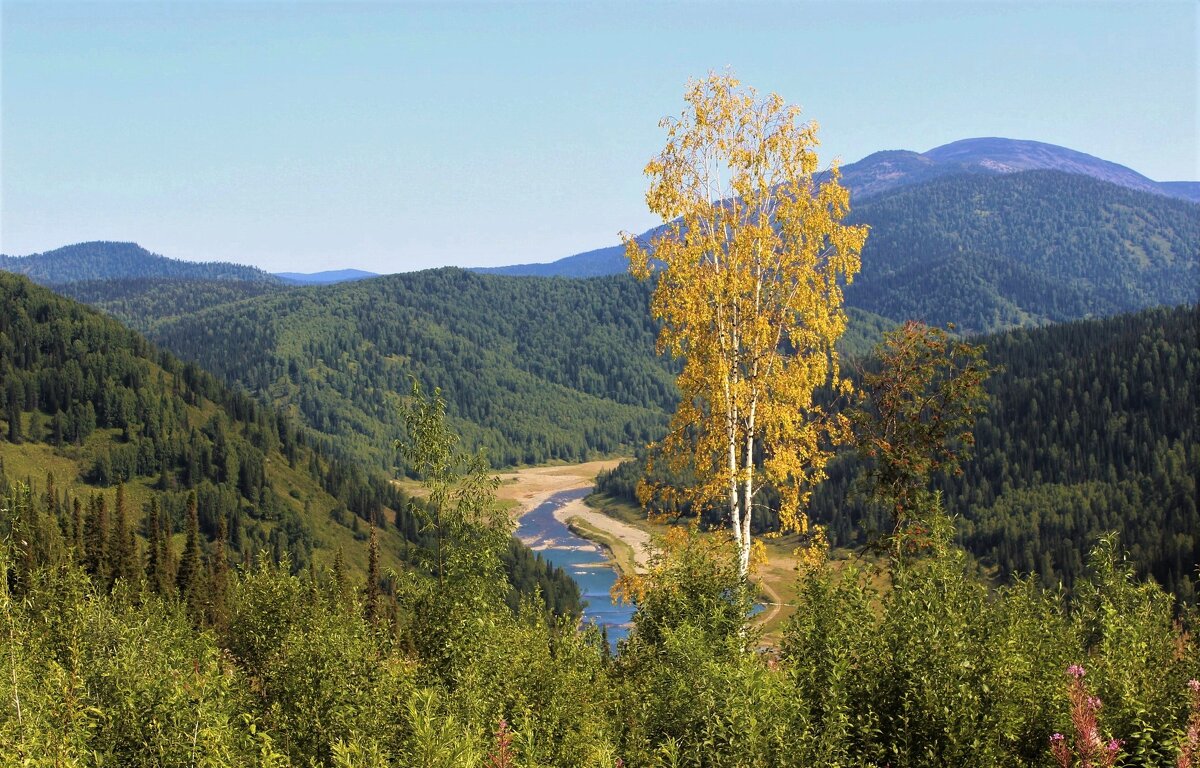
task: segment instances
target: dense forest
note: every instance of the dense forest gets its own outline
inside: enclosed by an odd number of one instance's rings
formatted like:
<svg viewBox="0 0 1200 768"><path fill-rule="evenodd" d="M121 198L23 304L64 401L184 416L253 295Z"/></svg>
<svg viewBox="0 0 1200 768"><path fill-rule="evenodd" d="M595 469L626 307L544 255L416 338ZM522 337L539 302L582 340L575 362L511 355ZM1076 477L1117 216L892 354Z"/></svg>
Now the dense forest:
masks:
<svg viewBox="0 0 1200 768"><path fill-rule="evenodd" d="M395 393L407 391L413 377L428 391L440 387L455 425L470 445L484 448L495 466L582 458L632 448L658 433L675 394L669 370L652 355L654 330L645 311L646 290L627 278L545 282L481 276L453 268L316 288L301 288L249 302L229 305L160 324L152 338L174 352L295 412L309 425L356 458L384 467L392 458L379 450L399 429Z"/></svg>
<svg viewBox="0 0 1200 768"><path fill-rule="evenodd" d="M1131 190L1083 176L1051 171L1031 171L997 176L967 175L944 178L869 199L856 206L847 221L870 224L871 234L862 255L862 271L846 295L847 304L896 320L918 319L935 326L953 322L964 332L983 332L1133 311L1154 306L1193 303L1200 299L1200 211L1194 203Z"/></svg>
<svg viewBox="0 0 1200 768"><path fill-rule="evenodd" d="M41 499L22 484L4 481L0 500L12 526L0 543L0 753L13 764L76 765L436 766L441 768L567 766L730 766L1063 766L1086 754L1125 766L1189 765L1200 753L1200 659L1190 614L1180 626L1170 598L1157 585L1137 582L1110 541L1098 545L1071 598L1026 580L990 591L954 551L890 570L815 567L798 576L796 608L778 652L755 653L756 633L747 626L752 601L732 553L718 538L675 531L647 574L626 587L637 608L630 636L613 656L594 627L577 628L573 618L554 621L527 599L511 611L501 558L512 529L461 506L440 579L397 579L385 601L371 579L351 578L338 563L296 574L265 559L248 568L197 567L192 521L177 573L202 574L213 586L204 602L176 596L150 553L147 577L116 572L99 584L92 569L92 529L84 524L84 541L45 548L18 534L55 525ZM129 539L113 534L110 547L124 549Z"/></svg>
<svg viewBox="0 0 1200 768"><path fill-rule="evenodd" d="M118 279L163 278L207 280L227 280L280 283L279 279L258 268L226 262L197 263L168 258L151 252L134 243L122 242L93 241L71 245L42 253L25 256L0 255L0 270L23 274L40 284L53 285L79 281Z"/></svg>
<svg viewBox="0 0 1200 768"><path fill-rule="evenodd" d="M0 275L0 296L7 311L0 317L1 468L11 480L22 479L33 494L48 500L44 518L54 523L36 545L52 552L81 532L78 522L93 526L104 508L125 508L124 521L112 531L138 532L138 543L124 549L132 559L141 548L153 552L153 536L185 538L191 505L195 507L199 548L210 554L219 541L230 563L250 559L262 552L301 571L316 559L328 564L342 550L350 568L361 572L366 564L365 542L371 525L382 530L381 549L383 567L408 569L432 543L419 502L408 498L381 472L370 472L307 444L305 433L294 420L242 393L229 389L193 364L184 364L111 319L13 275ZM523 594L539 589L551 608L560 613L578 612L579 592L569 577L514 541L503 557L512 584ZM94 573L125 572L94 549ZM149 525L151 504L161 525Z"/></svg>
<svg viewBox="0 0 1200 768"><path fill-rule="evenodd" d="M266 281L228 280L209 280L166 278L126 278L70 282L53 286L56 292L97 308L143 334L149 334L156 325L165 320L194 314L213 307L286 290L286 286Z"/></svg>
<svg viewBox="0 0 1200 768"><path fill-rule="evenodd" d="M974 429L975 447L960 476L940 476L936 481L947 511L958 519L960 541L987 566L994 566L1005 580L1036 571L1044 584L1073 586L1084 570L1083 555L1100 534L1117 530L1140 574L1148 574L1184 601L1196 602L1196 568L1200 560L1200 513L1197 506L1196 478L1200 475L1197 422L1200 345L1196 336L1200 321L1196 307L1179 307L1037 329L1018 330L977 339L994 371L986 384L990 405ZM860 459L849 453L833 463L828 480L816 488L811 506L814 519L827 527L834 545L858 548L885 525L881 511L870 507L859 492ZM599 491L633 502L641 463L627 462L599 479ZM760 531L774 527L773 515L766 509L755 520Z"/></svg>
<svg viewBox="0 0 1200 768"><path fill-rule="evenodd" d="M166 348L293 412L334 450L377 465L390 459L378 450L399 427L393 392L406 390L413 376L427 389L441 387L459 431L470 444L485 447L494 465L501 466L557 459L572 460L634 448L660 433L676 394L669 363L654 354L654 328L645 311L649 291L625 275L583 281L498 278L454 270L436 270L333 286L283 291L274 285L211 281L117 280L66 284L55 289L90 304L149 335ZM851 309L851 327L840 346L851 355L867 351L892 323L869 313Z"/></svg>

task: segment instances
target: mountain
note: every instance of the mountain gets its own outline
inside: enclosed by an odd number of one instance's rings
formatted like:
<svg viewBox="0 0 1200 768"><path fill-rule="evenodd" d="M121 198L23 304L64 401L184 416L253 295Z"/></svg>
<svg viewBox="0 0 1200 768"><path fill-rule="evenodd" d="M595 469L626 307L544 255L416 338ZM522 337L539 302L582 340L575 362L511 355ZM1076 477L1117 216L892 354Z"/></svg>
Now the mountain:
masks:
<svg viewBox="0 0 1200 768"><path fill-rule="evenodd" d="M1200 283L1200 211L1196 204L1122 186L1085 175L1053 171L1027 171L999 174L980 171L937 176L935 165L903 156L889 161L911 174L925 168L925 183L897 187L856 201L848 221L870 226L862 268L846 295L848 305L899 322L912 317L936 324L952 322L968 332L983 332L1126 312L1152 306L1196 301ZM625 272L623 250L618 246L569 257L553 264L503 268L491 271L539 275ZM887 173L872 178L857 174L858 184L877 184ZM885 167L881 160L870 165L876 170Z"/></svg>
<svg viewBox="0 0 1200 768"><path fill-rule="evenodd" d="M368 527L377 526L383 566L408 571L435 542L408 499L389 477L335 457L308 441L306 431L294 418L218 382L212 375L161 350L109 317L15 275L0 273L0 442L0 489L9 488L9 481L28 481L38 499L53 496L53 513L38 548L62 548L60 529L71 532L70 499L105 498L115 505L115 484L129 505L127 525L147 542L157 534L146 527L145 509L153 499L161 511L167 536L183 533L189 493L196 495L200 528L211 556L222 520L227 531L226 552L242 561L266 552L277 562L286 558L297 572L314 563L331 567L337 552L348 568L366 573ZM530 595L538 585L547 606L560 613L578 610L578 592L566 576L514 541L504 558L510 580L520 591ZM9 536L8 517L0 521L0 536Z"/></svg>
<svg viewBox="0 0 1200 768"><path fill-rule="evenodd" d="M1051 171L1030 171L996 176L966 175L947 177L865 200L853 208L847 220L872 227L862 255L862 270L846 294L847 303L894 320L913 318L934 324L956 323L964 331L982 332L1121 313L1159 305L1191 304L1200 298L1200 209L1196 204L1130 189L1080 175Z"/></svg>
<svg viewBox="0 0 1200 768"><path fill-rule="evenodd" d="M449 268L270 294L156 322L150 336L163 346L279 406L296 412L306 423L349 455L375 466L390 467L395 460L390 442L402 433L398 403L415 378L427 392L439 387L455 427L473 447L485 447L494 465L581 459L631 448L657 436L676 397L671 372L654 353L655 327L647 312L649 289L625 276L580 280L545 280L482 275Z"/></svg>
<svg viewBox="0 0 1200 768"><path fill-rule="evenodd" d="M275 276L289 283L305 285L321 285L360 280L378 276L379 274L356 269L343 269L341 270L330 270L312 273L285 272L275 273Z"/></svg>
<svg viewBox="0 0 1200 768"><path fill-rule="evenodd" d="M155 324L166 318L192 314L218 306L260 296L281 293L291 287L279 282L232 280L210 280L167 278L129 278L79 281L53 285L55 292L96 308L112 316L127 326L143 333L148 333Z"/></svg>
<svg viewBox="0 0 1200 768"><path fill-rule="evenodd" d="M976 337L994 371L986 383L989 404L975 426L973 455L963 464L961 475L938 478L946 510L954 517L960 542L1003 580L1037 571L1044 586L1071 586L1084 576L1087 552L1105 532L1117 531L1136 568L1188 603L1197 602L1196 563L1200 561L1200 513L1197 506L1197 479L1200 475L1200 426L1195 417L1200 394L1200 308L1155 308L1139 313ZM815 489L809 511L827 529L835 546L859 548L888 523L885 511L867 506L855 490L861 462L849 452L830 464L829 479ZM631 460L599 479L600 492L635 503L634 488L643 471L639 462ZM771 523L774 514L764 510L760 524Z"/></svg>
<svg viewBox="0 0 1200 768"><path fill-rule="evenodd" d="M516 276L557 277L581 278L621 274L628 270L628 263L623 245L617 245L586 252L548 263L534 263L495 267L482 267L471 270L480 273Z"/></svg>
<svg viewBox="0 0 1200 768"><path fill-rule="evenodd" d="M923 153L906 150L880 151L841 168L841 182L852 191L852 208L869 199L951 176L995 177L1032 170L1055 171L1084 176L1141 192L1194 202L1200 201L1200 182L1156 182L1124 166L1067 148L1041 142L1000 138L973 138L942 145ZM586 252L548 263L485 268L479 270L499 274L578 277L621 273L627 269L621 245ZM640 237L648 240L655 232L651 230Z"/></svg>
<svg viewBox="0 0 1200 768"><path fill-rule="evenodd" d="M1200 182L1190 181L1175 181L1171 182L1159 182L1161 188L1169 192L1171 196L1195 202L1200 202Z"/></svg>
<svg viewBox="0 0 1200 768"><path fill-rule="evenodd" d="M0 270L22 274L41 284L50 285L89 280L144 278L161 278L242 281L276 283L278 278L258 268L223 262L196 263L172 259L151 252L134 243L95 241L71 245L42 253L25 256L0 255Z"/></svg>

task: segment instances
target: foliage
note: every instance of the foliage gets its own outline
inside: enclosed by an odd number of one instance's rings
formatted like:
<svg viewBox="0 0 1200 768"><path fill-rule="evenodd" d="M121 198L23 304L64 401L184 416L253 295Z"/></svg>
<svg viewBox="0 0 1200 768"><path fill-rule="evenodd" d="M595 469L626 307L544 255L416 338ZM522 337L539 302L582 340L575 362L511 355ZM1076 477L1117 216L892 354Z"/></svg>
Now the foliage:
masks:
<svg viewBox="0 0 1200 768"><path fill-rule="evenodd" d="M382 529L381 563L392 568L412 567L434 541L419 530L419 512L382 472L368 472L311 444L293 419L221 384L195 366L181 362L110 319L14 275L0 274L0 391L6 392L0 425L9 439L0 440L0 498L20 476L7 467L53 467L34 495L34 480L26 477L39 521L34 559L39 563L63 561L67 546L51 551L49 541L75 545L75 556L106 589L119 579L133 581L142 574L141 552L148 552L146 579L162 594L182 592L197 617L220 614L219 586L209 585L210 569L221 579L228 564L266 551L276 562L286 558L298 570L308 569L315 557L327 561L336 545L366 543L371 524ZM579 592L569 577L515 541L502 555L503 569L512 576L514 606L540 583L550 610L564 615L578 613ZM360 573L368 566L365 545L354 558ZM116 493L95 491L116 484ZM0 519L0 534L10 530Z"/></svg>
<svg viewBox="0 0 1200 768"><path fill-rule="evenodd" d="M938 497L929 488L934 473L955 474L974 443L973 430L977 415L984 410L983 383L989 374L982 347L951 340L946 331L910 322L887 334L877 350L878 369L863 372L860 403L850 411L859 451L867 462L862 477L868 496L885 506L891 514L890 529L875 545L899 561L912 549L943 546L949 539Z"/></svg>
<svg viewBox="0 0 1200 768"><path fill-rule="evenodd" d="M815 388L840 380L835 342L847 328L841 286L855 275L867 229L841 224L849 208L849 193L837 183L836 168L828 181L814 189L813 174L818 170L816 124L799 124L799 107L785 105L777 94L762 100L731 76L715 76L689 85L682 117L664 119L667 147L645 167L651 182L646 203L666 224L647 246L625 235L631 271L642 280L650 276L652 260L659 278L650 307L654 317L663 321L657 348L685 361L677 382L682 395L661 448L670 468L693 470L693 482L675 490L694 503L722 501L728 508L728 523L738 547L742 574L748 571L751 542L751 512L759 486L755 484L756 458L761 454L763 475L781 494L780 518L785 528L800 530L807 526L801 509L811 484L819 481L829 454L822 443L838 437L842 425L812 401Z"/></svg>
<svg viewBox="0 0 1200 768"><path fill-rule="evenodd" d="M1200 475L1200 451L1196 433L1197 383L1200 379L1197 307L1181 307L976 338L992 371L985 385L988 401L973 430L974 452L961 464L961 475L941 473L933 479L948 515L957 522L958 540L1005 582L1036 572L1043 585L1072 587L1085 573L1087 550L1103 532L1117 530L1139 574L1153 576L1165 589L1190 605L1196 600L1195 564L1200 562L1200 514L1196 499L1196 477ZM829 465L829 478L815 490L809 510L813 520L826 528L834 547L865 547L874 532L889 529L890 511L867 503L854 491L864 463L854 454L844 454ZM622 465L598 478L599 491L636 502L635 487L643 460ZM753 519L756 532L771 531L779 525L770 508L760 508ZM687 474L672 476L658 466L659 482L682 482ZM714 517L710 510L674 508L669 511Z"/></svg>

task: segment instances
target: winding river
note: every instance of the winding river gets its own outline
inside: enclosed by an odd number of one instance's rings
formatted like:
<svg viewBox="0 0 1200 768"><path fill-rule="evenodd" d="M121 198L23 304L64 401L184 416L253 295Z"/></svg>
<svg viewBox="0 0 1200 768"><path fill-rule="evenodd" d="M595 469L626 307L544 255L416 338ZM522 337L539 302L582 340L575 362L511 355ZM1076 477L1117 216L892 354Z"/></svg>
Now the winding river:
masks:
<svg viewBox="0 0 1200 768"><path fill-rule="evenodd" d="M590 487L555 493L544 502L520 518L516 534L524 543L542 554L543 558L566 571L578 584L584 601L583 618L606 628L610 644L614 649L617 641L627 636L634 609L630 604L615 604L610 595L610 591L618 576L604 548L571 532L567 525L555 518L554 512L568 503L585 498L591 491Z"/></svg>

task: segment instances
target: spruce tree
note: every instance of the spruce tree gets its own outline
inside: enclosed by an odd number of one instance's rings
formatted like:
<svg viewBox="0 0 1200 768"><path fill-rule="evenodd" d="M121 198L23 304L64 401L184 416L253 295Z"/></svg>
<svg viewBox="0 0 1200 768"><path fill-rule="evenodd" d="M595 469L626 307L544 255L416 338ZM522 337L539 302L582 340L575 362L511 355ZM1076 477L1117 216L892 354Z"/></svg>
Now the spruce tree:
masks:
<svg viewBox="0 0 1200 768"><path fill-rule="evenodd" d="M193 596L197 589L203 563L199 537L199 526L196 494L194 490L189 493L187 507L186 540L184 550L179 565L176 581L181 598L190 604L193 602Z"/></svg>
<svg viewBox="0 0 1200 768"><path fill-rule="evenodd" d="M85 564L88 571L98 581L107 582L109 571L108 544L110 535L107 505L104 495L102 493L92 495L89 502L88 516L84 525L85 554Z"/></svg>
<svg viewBox="0 0 1200 768"><path fill-rule="evenodd" d="M380 615L379 597L380 598L379 548L377 528L372 524L370 531L368 570L365 591L365 597L364 614L368 622L375 624L379 621Z"/></svg>
<svg viewBox="0 0 1200 768"><path fill-rule="evenodd" d="M220 627L224 626L227 616L228 562L226 551L226 541L228 537L228 530L225 513L219 511L217 515L218 527L218 534L211 555L211 561L209 570L210 580L210 595L208 617L209 623L214 626Z"/></svg>
<svg viewBox="0 0 1200 768"><path fill-rule="evenodd" d="M147 513L146 537L149 543L146 571L147 581L152 591L162 595L170 594L173 585L169 574L168 563L168 543L160 516L157 498L152 495Z"/></svg>
<svg viewBox="0 0 1200 768"><path fill-rule="evenodd" d="M74 548L74 558L77 563L85 562L84 526L84 522L81 499L77 497L72 500L71 533L70 540Z"/></svg>
<svg viewBox="0 0 1200 768"><path fill-rule="evenodd" d="M129 519L123 482L116 487L113 518L111 524L108 552L111 570L110 579L114 583L118 580L133 580L136 576L135 552L129 529Z"/></svg>

